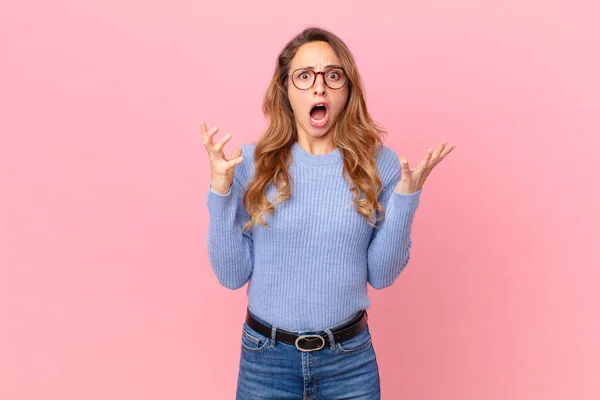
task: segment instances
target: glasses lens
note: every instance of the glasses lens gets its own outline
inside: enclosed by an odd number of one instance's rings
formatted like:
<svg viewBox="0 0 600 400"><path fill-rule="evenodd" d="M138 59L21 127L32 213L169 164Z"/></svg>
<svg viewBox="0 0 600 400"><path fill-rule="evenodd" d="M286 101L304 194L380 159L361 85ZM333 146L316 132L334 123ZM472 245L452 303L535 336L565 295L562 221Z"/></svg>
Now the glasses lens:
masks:
<svg viewBox="0 0 600 400"><path fill-rule="evenodd" d="M304 70L301 69L294 72L293 77L293 81L296 87L300 89L307 89L311 87L314 81L314 72L308 69Z"/></svg>
<svg viewBox="0 0 600 400"><path fill-rule="evenodd" d="M333 68L325 72L325 82L329 87L333 89L337 89L343 87L346 82L346 76L343 70L338 68Z"/></svg>

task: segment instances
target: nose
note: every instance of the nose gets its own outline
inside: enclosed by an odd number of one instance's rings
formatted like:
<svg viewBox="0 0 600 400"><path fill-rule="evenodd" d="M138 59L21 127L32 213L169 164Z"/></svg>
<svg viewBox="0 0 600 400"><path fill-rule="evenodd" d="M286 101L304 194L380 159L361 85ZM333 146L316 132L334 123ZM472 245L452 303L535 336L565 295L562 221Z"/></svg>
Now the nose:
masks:
<svg viewBox="0 0 600 400"><path fill-rule="evenodd" d="M324 80L324 74L322 73L317 73L316 76L313 89L315 95L322 95L324 94L326 90L326 86Z"/></svg>

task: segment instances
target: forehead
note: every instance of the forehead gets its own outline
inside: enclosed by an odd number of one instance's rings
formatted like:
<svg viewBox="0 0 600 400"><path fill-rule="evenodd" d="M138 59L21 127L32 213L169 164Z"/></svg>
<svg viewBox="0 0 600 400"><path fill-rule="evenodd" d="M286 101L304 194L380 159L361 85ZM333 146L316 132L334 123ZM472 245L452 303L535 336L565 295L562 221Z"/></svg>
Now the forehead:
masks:
<svg viewBox="0 0 600 400"><path fill-rule="evenodd" d="M313 67L317 69L321 69L328 65L341 65L340 61L333 49L327 42L316 41L314 42L307 43L299 47L291 63L290 68L292 70L303 67Z"/></svg>

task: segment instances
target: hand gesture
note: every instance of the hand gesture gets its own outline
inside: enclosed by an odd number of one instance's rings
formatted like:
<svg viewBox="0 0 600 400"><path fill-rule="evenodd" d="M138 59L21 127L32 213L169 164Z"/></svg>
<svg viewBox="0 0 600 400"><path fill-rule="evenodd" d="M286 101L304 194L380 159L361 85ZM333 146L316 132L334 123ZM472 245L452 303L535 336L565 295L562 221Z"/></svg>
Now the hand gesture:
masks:
<svg viewBox="0 0 600 400"><path fill-rule="evenodd" d="M237 148L233 150L229 159L227 159L223 151L223 147L231 139L231 134L226 134L218 143L214 144L213 139L214 135L219 131L216 125L208 132L204 122L201 120L201 130L203 138L203 143L208 153L211 170L211 175L210 188L214 191L218 193L224 194L228 192L230 187L233 182L235 167L243 161L242 152L241 148Z"/></svg>
<svg viewBox="0 0 600 400"><path fill-rule="evenodd" d="M402 170L401 179L395 189L397 193L404 194L411 194L421 189L425 181L433 168L443 160L456 146L453 145L446 147L447 143L443 141L433 153L431 147L427 152L424 159L413 169L409 167L408 159L400 156L400 162Z"/></svg>

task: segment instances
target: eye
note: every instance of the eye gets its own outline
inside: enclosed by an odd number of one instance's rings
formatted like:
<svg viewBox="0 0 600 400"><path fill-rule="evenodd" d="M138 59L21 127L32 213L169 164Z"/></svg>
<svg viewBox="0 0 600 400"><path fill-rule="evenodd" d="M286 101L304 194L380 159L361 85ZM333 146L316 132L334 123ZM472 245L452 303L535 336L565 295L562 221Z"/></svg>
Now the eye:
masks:
<svg viewBox="0 0 600 400"><path fill-rule="evenodd" d="M296 72L294 76L294 79L301 81L309 81L312 77L311 71L307 70L300 70Z"/></svg>
<svg viewBox="0 0 600 400"><path fill-rule="evenodd" d="M339 79L339 75L338 72L333 71L329 73L328 76L331 80L335 80Z"/></svg>

